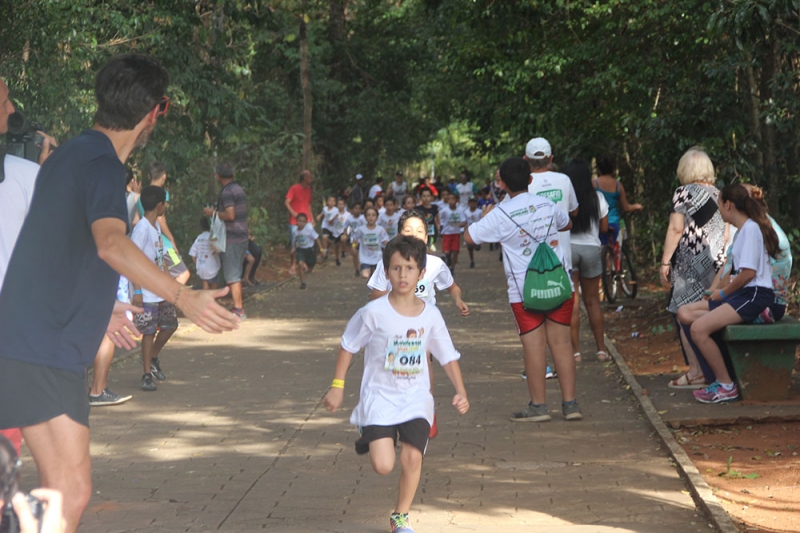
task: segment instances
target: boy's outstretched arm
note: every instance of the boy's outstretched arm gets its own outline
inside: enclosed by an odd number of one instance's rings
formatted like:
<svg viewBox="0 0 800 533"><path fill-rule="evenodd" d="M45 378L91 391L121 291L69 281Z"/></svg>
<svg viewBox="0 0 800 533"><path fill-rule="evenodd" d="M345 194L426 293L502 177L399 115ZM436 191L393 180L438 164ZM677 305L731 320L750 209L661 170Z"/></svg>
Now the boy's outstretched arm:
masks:
<svg viewBox="0 0 800 533"><path fill-rule="evenodd" d="M468 305L464 302L461 296L461 290L459 286L454 282L447 290L454 302L457 307L461 312L462 316L468 316L470 312Z"/></svg>
<svg viewBox="0 0 800 533"><path fill-rule="evenodd" d="M351 362L353 354L341 348L338 356L334 374L334 384L341 383L341 387L336 387L332 386L328 391L323 398L323 403L329 412L335 412L342 405L344 393L344 382L346 374Z"/></svg>
<svg viewBox="0 0 800 533"><path fill-rule="evenodd" d="M443 366L443 368L454 387L456 391L452 404L461 414L465 414L469 409L469 403L463 380L462 375L458 361L451 361L451 362Z"/></svg>

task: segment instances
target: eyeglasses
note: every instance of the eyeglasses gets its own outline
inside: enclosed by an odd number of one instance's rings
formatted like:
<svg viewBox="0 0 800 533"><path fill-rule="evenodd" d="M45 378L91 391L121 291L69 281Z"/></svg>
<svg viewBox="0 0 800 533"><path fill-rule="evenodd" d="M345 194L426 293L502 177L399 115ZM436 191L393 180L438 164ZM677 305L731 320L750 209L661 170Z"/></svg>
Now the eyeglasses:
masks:
<svg viewBox="0 0 800 533"><path fill-rule="evenodd" d="M157 116L162 116L166 114L169 107L170 99L168 96L163 96L161 100L157 105L158 110L157 112Z"/></svg>

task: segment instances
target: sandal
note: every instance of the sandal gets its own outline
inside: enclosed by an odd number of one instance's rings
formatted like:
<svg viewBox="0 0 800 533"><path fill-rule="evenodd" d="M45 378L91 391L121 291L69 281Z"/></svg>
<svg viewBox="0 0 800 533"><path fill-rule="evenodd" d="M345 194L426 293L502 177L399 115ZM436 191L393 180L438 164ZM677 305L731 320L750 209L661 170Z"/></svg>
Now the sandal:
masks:
<svg viewBox="0 0 800 533"><path fill-rule="evenodd" d="M597 361L600 362L607 362L611 360L611 356L605 351L601 350L596 353Z"/></svg>
<svg viewBox="0 0 800 533"><path fill-rule="evenodd" d="M577 352L573 355L575 362L580 362L582 361L582 357L580 352Z"/></svg>
<svg viewBox="0 0 800 533"><path fill-rule="evenodd" d="M669 382L667 387L674 389L693 390L702 389L707 386L704 375L701 375L690 379L688 372L676 379Z"/></svg>

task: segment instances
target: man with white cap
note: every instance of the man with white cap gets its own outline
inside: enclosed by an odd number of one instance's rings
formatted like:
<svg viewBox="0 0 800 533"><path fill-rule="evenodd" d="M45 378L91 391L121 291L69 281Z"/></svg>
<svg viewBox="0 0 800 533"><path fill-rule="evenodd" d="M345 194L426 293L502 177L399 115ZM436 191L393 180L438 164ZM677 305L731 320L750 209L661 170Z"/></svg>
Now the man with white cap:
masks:
<svg viewBox="0 0 800 533"><path fill-rule="evenodd" d="M546 139L538 137L530 140L527 144L524 159L528 161L530 167L532 179L528 189L529 193L548 198L552 201L561 209L572 217L576 216L578 211L578 201L571 181L567 175L549 170L553 160L551 145ZM570 272L572 268L570 237L570 231L559 231L559 245L563 252L565 269Z"/></svg>
<svg viewBox="0 0 800 533"><path fill-rule="evenodd" d="M356 182L350 192L348 200L349 207L351 207L356 203L357 203L363 206L364 198L364 192L362 188L363 178L363 174L357 174L355 178Z"/></svg>

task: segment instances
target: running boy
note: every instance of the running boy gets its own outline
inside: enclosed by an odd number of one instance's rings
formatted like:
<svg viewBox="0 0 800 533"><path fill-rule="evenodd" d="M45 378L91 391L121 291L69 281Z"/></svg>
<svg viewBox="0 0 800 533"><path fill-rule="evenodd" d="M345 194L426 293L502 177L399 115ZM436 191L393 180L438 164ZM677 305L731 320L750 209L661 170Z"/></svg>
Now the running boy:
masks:
<svg viewBox="0 0 800 533"><path fill-rule="evenodd" d="M377 225L378 213L374 207L370 207L365 210L366 225L360 226L355 230L354 241L358 244L359 268L362 277L368 280L375 271L376 266L381 260L381 251L388 242L389 238L383 227Z"/></svg>
<svg viewBox="0 0 800 533"><path fill-rule="evenodd" d="M508 199L486 213L480 221L470 226L464 234L467 244L476 244L498 242L502 244L503 263L508 282L508 294L522 344L530 401L526 410L512 414L511 420L517 422L542 422L552 420L545 398L546 353L545 346L549 346L555 365L562 396L562 412L565 420L581 420L583 416L575 398L576 368L571 346L570 329L573 299L569 299L555 310L547 313L536 313L523 309L521 289L524 285L529 262L538 242L545 242L552 247L563 266L564 258L558 242L558 232L571 229L570 217L549 199L529 193L527 188L531 178L528 163L521 158L513 157L503 161L499 172L501 185L508 193Z"/></svg>
<svg viewBox="0 0 800 533"><path fill-rule="evenodd" d="M340 259L345 257L346 240L347 238L346 232L351 215L346 208L346 199L340 197L337 201L337 210L332 222L331 238L333 239L334 247L334 253L336 260L336 266L340 266Z"/></svg>
<svg viewBox="0 0 800 533"><path fill-rule="evenodd" d="M350 320L343 335L332 384L323 401L329 411L334 412L343 404L345 376L354 354L365 348L363 374L359 401L349 420L360 429L361 436L356 442L356 453L361 454L369 453L371 465L376 473L387 476L393 469L396 457L395 447L398 437L401 442L400 461L402 467L396 506L389 519L392 533L414 533L408 522L408 513L419 483L423 456L426 450L435 403L429 389L429 367L426 352L433 352L455 388L452 404L462 415L468 411L469 404L458 361L460 355L455 349L439 310L416 297L415 290L424 273L426 264L426 246L421 240L399 235L389 243L383 253L383 261L388 267L384 273L392 285L391 293L362 307Z"/></svg>
<svg viewBox="0 0 800 533"><path fill-rule="evenodd" d="M360 266L358 250L358 244L355 239L356 230L367 223L366 219L362 213L362 208L361 204L357 203L351 207L351 216L348 222L348 233L352 250L352 258L355 271L355 278L360 275L359 265Z"/></svg>
<svg viewBox="0 0 800 533"><path fill-rule="evenodd" d="M401 214L405 212L416 208L416 199L413 195L409 195L404 197L402 201L402 205Z"/></svg>
<svg viewBox="0 0 800 533"><path fill-rule="evenodd" d="M308 273L312 272L316 264L316 252L314 248L315 243L321 248L323 257L327 257L327 250L323 248L320 243L319 236L312 225L308 224L308 217L303 213L299 213L296 217L297 228L295 235L293 252L296 256L296 260L299 268L297 269L300 280L300 289L306 289L306 284L304 280L306 269Z"/></svg>
<svg viewBox="0 0 800 533"><path fill-rule="evenodd" d="M135 314L133 322L142 335L141 348L144 373L142 377L141 389L145 391L155 391L157 387L153 377L162 382L166 378L160 367L159 353L178 327L175 306L140 286L133 284L134 293L132 304L145 310L142 314ZM131 240L149 259L165 272L169 273L166 261L160 225L156 220L164 214L166 207L166 192L159 186L146 186L141 193L140 200L144 209L144 215L136 225L131 235Z"/></svg>
<svg viewBox="0 0 800 533"><path fill-rule="evenodd" d="M465 214L467 225L468 226L477 222L482 218L482 210L478 208L478 201L475 197L471 197L468 201L468 208ZM469 268L475 268L474 257L474 250L480 250L480 245L466 244L470 259L470 264Z"/></svg>
<svg viewBox="0 0 800 533"><path fill-rule="evenodd" d="M333 223L336 217L337 211L336 198L333 196L327 196L326 205L322 207L322 212L317 216L317 220L322 222L322 245L321 249L328 250L333 232Z"/></svg>
<svg viewBox="0 0 800 533"><path fill-rule="evenodd" d="M201 278L203 290L213 289L217 289L217 278L221 265L219 256L210 244L210 226L209 219L202 215L200 219L200 224L203 231L196 239L189 251L189 255L194 259L197 275Z"/></svg>
<svg viewBox="0 0 800 533"><path fill-rule="evenodd" d="M397 228L400 215L396 209L397 205L396 201L392 196L385 199L385 210L382 214L379 209L378 225L384 228L390 239L394 238L398 232Z"/></svg>
<svg viewBox="0 0 800 533"><path fill-rule="evenodd" d="M462 228L466 227L466 215L464 210L459 204L458 196L450 193L447 197L447 205L440 211L439 215L442 222L442 249L451 272L454 272L460 250L461 234Z"/></svg>
<svg viewBox="0 0 800 533"><path fill-rule="evenodd" d="M439 210L438 206L432 204L433 200L433 194L429 188L424 188L421 192L421 205L415 208L424 214L427 230L427 242L429 250L434 252L436 251L435 240L441 229L440 225Z"/></svg>

